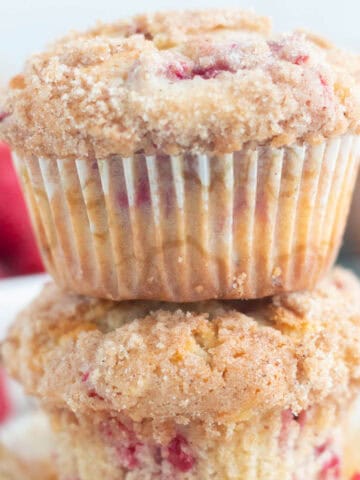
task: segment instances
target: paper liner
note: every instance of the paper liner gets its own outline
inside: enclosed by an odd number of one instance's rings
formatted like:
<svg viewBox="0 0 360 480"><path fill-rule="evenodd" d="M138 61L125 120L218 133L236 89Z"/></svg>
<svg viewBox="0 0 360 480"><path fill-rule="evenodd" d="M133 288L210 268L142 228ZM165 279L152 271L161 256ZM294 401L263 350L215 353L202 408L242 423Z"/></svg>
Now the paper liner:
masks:
<svg viewBox="0 0 360 480"><path fill-rule="evenodd" d="M173 301L193 301L212 298L255 298L282 292L312 288L333 263L341 242L359 162L360 141L358 136L345 135L314 146L294 146L278 149L270 147L246 148L239 152L221 156L202 155L113 157L95 160L61 160L30 158L17 161L46 267L60 285L80 294L117 299L151 299Z"/></svg>

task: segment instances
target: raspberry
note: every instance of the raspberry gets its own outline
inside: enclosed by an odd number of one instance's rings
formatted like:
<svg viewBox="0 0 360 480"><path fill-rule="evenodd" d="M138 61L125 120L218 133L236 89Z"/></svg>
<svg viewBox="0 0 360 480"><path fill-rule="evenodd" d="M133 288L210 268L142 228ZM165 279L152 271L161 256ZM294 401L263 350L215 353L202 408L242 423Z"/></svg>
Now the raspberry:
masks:
<svg viewBox="0 0 360 480"><path fill-rule="evenodd" d="M89 390L88 395L89 398L95 398L100 400L104 400L104 398L97 393L94 389L90 389L92 390Z"/></svg>
<svg viewBox="0 0 360 480"><path fill-rule="evenodd" d="M288 409L281 412L281 428L279 436L279 444L281 448L285 447L287 443L291 424L294 420L294 416L291 410L289 409Z"/></svg>
<svg viewBox="0 0 360 480"><path fill-rule="evenodd" d="M351 478L351 480L360 480L360 473L355 473Z"/></svg>
<svg viewBox="0 0 360 480"><path fill-rule="evenodd" d="M191 70L191 69L188 65L183 62L179 62L175 64L170 64L167 69L167 77L172 80L180 80L191 79L193 76Z"/></svg>
<svg viewBox="0 0 360 480"><path fill-rule="evenodd" d="M309 56L307 55L298 55L294 60L294 64L299 65L305 64L309 59Z"/></svg>
<svg viewBox="0 0 360 480"><path fill-rule="evenodd" d="M332 442L331 439L327 439L324 443L319 446L318 445L315 449L316 456L320 456L321 455L330 448Z"/></svg>
<svg viewBox="0 0 360 480"><path fill-rule="evenodd" d="M305 426L307 418L307 412L306 410L302 410L298 415L293 415L294 420L296 420L302 429Z"/></svg>
<svg viewBox="0 0 360 480"><path fill-rule="evenodd" d="M102 435L103 435L109 439L115 439L112 441L116 442L116 435L120 434L125 435L128 440L136 439L134 432L120 421L116 419L109 419L111 420L101 422L99 426L100 431Z"/></svg>
<svg viewBox="0 0 360 480"><path fill-rule="evenodd" d="M269 41L268 44L269 47L271 52L274 54L278 54L283 48L283 47L280 43L273 41Z"/></svg>
<svg viewBox="0 0 360 480"><path fill-rule="evenodd" d="M320 74L319 75L319 79L322 86L327 87L328 85L328 83L326 79Z"/></svg>
<svg viewBox="0 0 360 480"><path fill-rule="evenodd" d="M168 447L168 455L167 459L176 469L184 473L190 471L193 467L195 463L195 459L189 452L189 448L187 440L181 435L177 435L170 443Z"/></svg>
<svg viewBox="0 0 360 480"><path fill-rule="evenodd" d="M234 70L230 68L229 64L226 63L228 62L222 61L218 61L214 64L206 67L195 67L193 70L193 76L199 76L202 78L206 79L210 79L214 78L219 74L223 72L229 72L234 73Z"/></svg>
<svg viewBox="0 0 360 480"><path fill-rule="evenodd" d="M166 75L169 79L174 80L187 80L192 79L197 76L207 80L214 78L219 74L223 72L228 72L235 73L236 70L230 67L229 63L226 60L220 59L209 65L205 66L198 65L192 68L184 63L180 62L176 64L172 64L167 67Z"/></svg>
<svg viewBox="0 0 360 480"><path fill-rule="evenodd" d="M1 122L10 115L9 113L5 112L0 112L0 122Z"/></svg>
<svg viewBox="0 0 360 480"><path fill-rule="evenodd" d="M340 460L338 456L334 454L330 457L330 458L324 465L321 470L319 476L319 480L336 480L340 479Z"/></svg>
<svg viewBox="0 0 360 480"><path fill-rule="evenodd" d="M119 461L121 466L129 470L133 470L139 467L139 461L138 457L139 451L144 445L140 442L134 442L136 443L131 443L127 446L121 445L116 447L117 457Z"/></svg>

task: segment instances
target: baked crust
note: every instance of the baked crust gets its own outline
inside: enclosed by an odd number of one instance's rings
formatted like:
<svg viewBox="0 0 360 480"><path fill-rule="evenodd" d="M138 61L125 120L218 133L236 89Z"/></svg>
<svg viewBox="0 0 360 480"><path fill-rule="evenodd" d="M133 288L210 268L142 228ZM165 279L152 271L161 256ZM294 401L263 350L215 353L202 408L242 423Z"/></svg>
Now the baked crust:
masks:
<svg viewBox="0 0 360 480"><path fill-rule="evenodd" d="M22 74L12 79L3 107L0 134L19 154L50 158L103 158L113 154L129 156L137 152L151 154L156 151L172 154L187 152L202 152L227 153L241 149L244 142L271 143L278 146L301 142L315 143L348 132L359 133L360 91L354 80L359 71L359 57L339 50L317 36L297 32L287 35L273 35L268 18L239 10L207 10L190 12L166 12L148 16L143 15L109 25L101 25L84 33L73 33L55 43L45 52L31 57Z"/></svg>
<svg viewBox="0 0 360 480"><path fill-rule="evenodd" d="M50 283L29 308L19 316L3 346L4 359L11 374L22 382L29 393L46 399L46 404L57 408L68 407L74 411L120 411L135 421L150 419L160 422L170 418L184 424L195 419L209 424L245 420L276 408L289 408L296 413L331 396L335 402L346 400L360 384L360 337L358 333L360 324L360 285L351 273L336 268L313 292L287 294L263 301L235 302L209 302L185 305L144 302L126 302L118 303L66 294Z"/></svg>

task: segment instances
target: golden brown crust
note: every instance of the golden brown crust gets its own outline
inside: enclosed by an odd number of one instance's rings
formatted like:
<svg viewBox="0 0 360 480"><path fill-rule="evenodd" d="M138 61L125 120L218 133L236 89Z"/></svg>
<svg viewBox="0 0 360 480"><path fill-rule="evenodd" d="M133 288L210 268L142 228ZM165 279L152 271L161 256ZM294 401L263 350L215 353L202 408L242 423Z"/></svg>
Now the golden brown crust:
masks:
<svg viewBox="0 0 360 480"><path fill-rule="evenodd" d="M245 419L276 408L289 408L297 412L329 397L346 399L360 384L360 335L360 284L350 273L337 269L312 292L288 294L260 302L210 302L195 304L156 304L148 302L129 302L117 303L73 296L61 292L53 285L48 285L35 302L22 313L11 330L3 349L4 357L10 372L24 384L28 392L46 399L47 403L59 407L67 405L72 409L124 412L134 420L175 418L184 423L196 419L211 423Z"/></svg>
<svg viewBox="0 0 360 480"><path fill-rule="evenodd" d="M358 133L360 122L360 92L354 78L360 70L358 57L340 51L315 36L297 33L279 36L271 34L269 21L252 13L235 10L211 10L196 12L168 12L151 16L141 15L127 21L98 27L82 34L72 34L57 42L44 53L32 56L22 74L12 79L3 111L8 116L1 122L0 135L21 154L52 158L101 158L114 154L127 156L139 151L149 154L157 150L167 153L180 153L188 150L226 153L240 149L244 143L252 141L280 145L306 141L315 142L350 131Z"/></svg>

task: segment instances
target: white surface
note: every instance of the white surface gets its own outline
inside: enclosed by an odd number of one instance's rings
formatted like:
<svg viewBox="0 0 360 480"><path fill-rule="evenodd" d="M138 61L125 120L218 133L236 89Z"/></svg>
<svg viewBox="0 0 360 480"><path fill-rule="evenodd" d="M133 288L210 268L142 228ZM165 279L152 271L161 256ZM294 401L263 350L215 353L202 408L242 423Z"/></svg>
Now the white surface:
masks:
<svg viewBox="0 0 360 480"><path fill-rule="evenodd" d="M12 408L13 416L8 422L0 426L0 441L6 444L10 448L17 444L17 451L23 452L25 457L27 453L30 458L36 458L38 453L41 457L49 435L46 421L41 414L33 414L34 402L24 396L22 387L14 382L10 381L8 385ZM0 280L0 342L4 337L7 330L17 313L29 303L39 292L44 283L50 278L46 275L43 274ZM28 441L33 437L37 440L34 442Z"/></svg>
<svg viewBox="0 0 360 480"><path fill-rule="evenodd" d="M19 456L27 460L37 460L48 459L52 452L53 448L53 441L48 418L41 411L33 411L17 418L8 424L0 430L0 442L4 444L9 450L13 450Z"/></svg>
<svg viewBox="0 0 360 480"><path fill-rule="evenodd" d="M42 285L50 278L47 275L41 274L40 275L36 275L13 278L4 280L0 280L0 340L3 338L9 325L13 320L16 314L30 302L41 289Z"/></svg>
<svg viewBox="0 0 360 480"><path fill-rule="evenodd" d="M181 2L169 0L135 0L128 2L116 0L15 0L0 0L0 78L18 70L27 56L34 51L41 49L47 42L69 30L83 28L93 24L98 19L111 20L143 11L153 11L159 9L196 8L234 6L245 8L254 8L260 13L272 15L277 29L288 30L300 26L320 32L342 45L360 49L360 30L359 26L360 4L359 0L330 1L326 0L245 0L241 1L233 0L222 1L218 0L185 0Z"/></svg>

